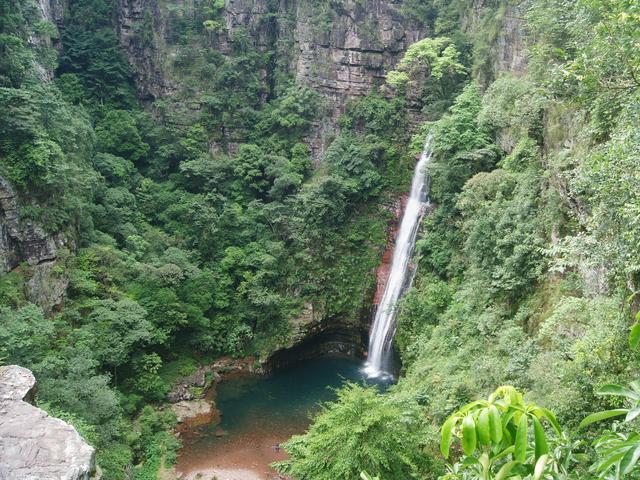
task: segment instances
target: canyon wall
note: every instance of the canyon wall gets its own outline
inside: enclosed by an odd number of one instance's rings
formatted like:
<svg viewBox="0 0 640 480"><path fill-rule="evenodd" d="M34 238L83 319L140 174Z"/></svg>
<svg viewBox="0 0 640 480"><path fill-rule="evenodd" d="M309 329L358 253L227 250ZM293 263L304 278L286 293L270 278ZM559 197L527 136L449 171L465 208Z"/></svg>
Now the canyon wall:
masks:
<svg viewBox="0 0 640 480"><path fill-rule="evenodd" d="M0 177L0 276L18 268L25 277L25 294L28 300L40 306L45 312L49 312L63 301L68 283L68 279L58 275L55 270L61 248L72 246L67 238L61 233L56 234L48 232L39 224L30 220L22 219L20 215L21 205L17 194L10 184L4 178Z"/></svg>
<svg viewBox="0 0 640 480"><path fill-rule="evenodd" d="M149 102L175 95L183 86L184 81L173 60L183 54L186 47L205 55L208 49L230 54L230 41L235 33L244 32L258 51L275 53L272 70L260 72L265 84L273 84L275 75L283 74L318 91L325 98L322 120L318 121L308 139L316 159L324 149L335 131L335 120L350 99L368 93L374 85L383 83L386 72L393 68L408 46L428 34L427 27L405 16L403 0L374 0L313 3L307 0L282 0L278 4L264 0L226 0L217 20L217 29L189 45L180 45L175 36L176 25L195 13L201 2L178 0L161 3L157 0L118 0L118 33L134 72L136 84L141 98ZM198 110L199 94L197 86L191 85L190 110ZM264 99L273 85L266 85Z"/></svg>

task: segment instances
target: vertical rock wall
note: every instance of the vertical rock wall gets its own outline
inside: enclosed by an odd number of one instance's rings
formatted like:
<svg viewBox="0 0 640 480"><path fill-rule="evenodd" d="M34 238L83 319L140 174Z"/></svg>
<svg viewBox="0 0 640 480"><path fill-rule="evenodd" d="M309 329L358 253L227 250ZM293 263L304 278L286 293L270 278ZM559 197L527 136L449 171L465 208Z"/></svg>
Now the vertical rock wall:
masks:
<svg viewBox="0 0 640 480"><path fill-rule="evenodd" d="M25 284L25 293L28 300L38 305L46 312L50 312L63 301L68 283L67 279L56 275L54 268L59 258L59 248L66 246L73 249L72 243L61 233L51 233L35 222L21 218L21 208L30 200L26 198L20 199L16 191L5 178L0 177L0 275L19 268L27 280ZM65 0L36 0L42 20L50 22L57 26L62 24L65 5ZM45 83L53 80L54 72L42 65L37 65L40 78ZM50 39L34 35L27 39L32 46L51 46Z"/></svg>
<svg viewBox="0 0 640 480"><path fill-rule="evenodd" d="M526 49L525 6L525 1L489 0L472 0L471 5L463 19L463 29L473 37L477 43L483 43L490 50L487 59L487 64L481 66L485 72L475 72L480 81L486 85L503 73L507 73L518 76L525 74L528 66Z"/></svg>
<svg viewBox="0 0 640 480"><path fill-rule="evenodd" d="M0 275L18 268L25 262L29 279L25 285L27 298L48 312L61 303L66 291L68 279L55 275L54 268L58 259L58 250L69 243L63 234L52 234L47 232L38 224L29 220L20 219L20 206L16 192L4 178L0 177Z"/></svg>
<svg viewBox="0 0 640 480"><path fill-rule="evenodd" d="M328 115L316 128L309 139L314 153L323 151L332 137L336 118L350 99L367 94L373 86L383 84L387 72L394 68L408 47L428 34L427 28L407 19L402 12L403 2L390 0L370 0L363 2L353 0L331 3L331 10L320 15L312 2L302 0L297 4L294 35L295 75L298 82L308 85L320 92L327 99Z"/></svg>
<svg viewBox="0 0 640 480"><path fill-rule="evenodd" d="M273 61L299 83L308 85L323 94L326 110L308 139L315 157L319 157L336 132L335 120L349 100L367 94L375 84L383 84L386 73L395 66L409 45L429 35L427 27L407 17L404 11L404 0L281 0L277 2L266 0L225 0L220 20L221 28L199 38L192 48L195 55L204 55L208 49L230 54L230 38L242 28L259 51L275 51L277 58ZM118 0L118 33L134 71L140 97L147 101L170 97L184 82L171 63L182 47L175 45L175 28L178 23L203 8L202 0ZM494 38L487 39L491 50L487 66L492 78L505 71L517 74L526 72L525 37L522 7L518 4L489 0L470 0L470 6L464 20L464 29L473 36L487 22L495 23ZM189 108L198 111L198 93L194 90ZM261 73L267 84L274 72ZM58 2L62 0L40 0L44 2Z"/></svg>
<svg viewBox="0 0 640 480"><path fill-rule="evenodd" d="M403 0L353 0L318 2L307 0L282 0L277 4L264 0L226 0L222 15L224 28L202 38L193 48L205 53L208 48L229 54L229 40L239 28L244 30L259 51L270 49L277 52L276 62L301 84L309 85L325 97L326 112L309 139L313 152L318 153L323 150L334 128L335 120L348 100L368 93L373 85L383 83L387 71L393 68L409 45L427 35L426 27L406 18L402 12ZM198 8L197 0L173 0L161 3L157 0L118 0L118 33L135 73L136 82L142 98L150 101L169 96L177 90L181 80L169 64L178 49L172 42L172 23L178 20L176 15L189 15L190 8ZM262 72L266 82L273 72Z"/></svg>

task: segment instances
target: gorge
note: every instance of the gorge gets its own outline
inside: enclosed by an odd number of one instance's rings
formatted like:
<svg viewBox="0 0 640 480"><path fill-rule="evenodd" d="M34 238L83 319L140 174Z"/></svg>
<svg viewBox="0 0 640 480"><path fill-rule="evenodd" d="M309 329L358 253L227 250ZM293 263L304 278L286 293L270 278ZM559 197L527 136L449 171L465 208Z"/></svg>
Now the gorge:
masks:
<svg viewBox="0 0 640 480"><path fill-rule="evenodd" d="M640 247L638 243L640 159L640 11L633 0L4 0L0 2L0 392L0 459L0 479L173 480L197 475L302 480L449 480L637 478L640 322ZM16 393L14 376L29 385Z"/></svg>
<svg viewBox="0 0 640 480"><path fill-rule="evenodd" d="M333 359L325 355L354 356L354 352L345 349L327 350L325 345L341 340L335 337L313 339L314 345L300 345L293 360L291 352L277 352L270 360L270 367L275 370L265 378L250 376L224 382L216 390L215 401L221 420L203 425L198 422L193 426L181 429L182 446L176 470L187 479L212 479L225 480L270 479L275 472L269 468L271 463L287 459L279 446L293 435L303 433L308 426L310 415L319 408L321 402L333 400L331 391L349 382L386 387L392 380L390 357L397 314L395 310L403 292L411 286L415 270L410 265L421 220L428 207L428 177L426 169L432 154L432 135L428 136L414 170L411 187L393 246L393 253L389 275L385 279L386 286L372 325L367 360L364 369L358 361ZM310 362L304 358L322 355L322 359Z"/></svg>

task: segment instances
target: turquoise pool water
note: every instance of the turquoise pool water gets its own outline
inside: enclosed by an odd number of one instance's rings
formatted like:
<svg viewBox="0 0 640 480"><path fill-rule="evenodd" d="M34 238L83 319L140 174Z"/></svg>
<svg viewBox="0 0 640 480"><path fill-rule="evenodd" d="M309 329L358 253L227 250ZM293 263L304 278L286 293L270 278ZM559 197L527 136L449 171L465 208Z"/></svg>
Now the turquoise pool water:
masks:
<svg viewBox="0 0 640 480"><path fill-rule="evenodd" d="M285 453L276 446L286 441L291 435L304 432L310 423L309 418L322 402L335 398L335 390L348 381L360 383L376 384L385 389L388 383L370 381L362 371L362 362L349 359L326 358L305 362L276 372L271 376L231 379L219 385L216 394L216 404L221 413L221 423L217 425L204 425L183 433L183 447L179 457L178 470L186 474L202 473L205 479L208 471L220 480L273 479L275 474L269 467L269 463L285 458Z"/></svg>

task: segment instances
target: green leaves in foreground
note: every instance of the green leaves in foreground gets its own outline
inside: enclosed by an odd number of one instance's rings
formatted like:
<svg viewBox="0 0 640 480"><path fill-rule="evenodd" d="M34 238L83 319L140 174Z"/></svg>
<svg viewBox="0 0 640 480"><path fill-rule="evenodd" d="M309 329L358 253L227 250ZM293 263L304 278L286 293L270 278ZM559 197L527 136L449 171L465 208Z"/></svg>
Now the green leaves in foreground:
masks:
<svg viewBox="0 0 640 480"><path fill-rule="evenodd" d="M458 471L471 468L478 473L473 478L502 480L511 478L515 475L536 479L541 478L550 462L548 441L543 422L549 426L558 436L562 434L560 426L552 412L533 403L525 402L521 393L511 386L499 387L487 400L479 400L468 404L452 414L443 425L441 432L441 452L448 459L454 438L460 439L464 457L451 471ZM456 478L455 474L451 474L445 478ZM533 442L528 441L533 437Z"/></svg>
<svg viewBox="0 0 640 480"><path fill-rule="evenodd" d="M593 445L598 453L598 460L592 465L591 470L603 478L612 468L616 473L616 478L622 478L636 470L637 463L640 458L640 433L634 431L630 433L607 432L596 439ZM586 417L580 424L580 429L600 421L625 415L624 423L632 423L640 414L640 381L636 380L630 383L628 388L613 384L605 385L598 391L598 395L608 395L621 397L630 403L629 407L608 410L594 413Z"/></svg>

